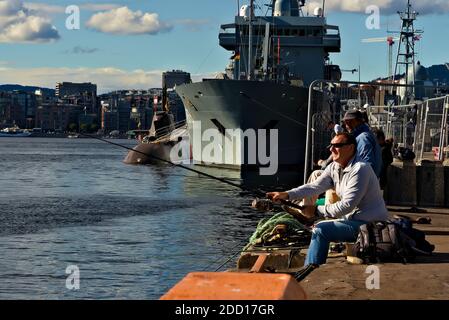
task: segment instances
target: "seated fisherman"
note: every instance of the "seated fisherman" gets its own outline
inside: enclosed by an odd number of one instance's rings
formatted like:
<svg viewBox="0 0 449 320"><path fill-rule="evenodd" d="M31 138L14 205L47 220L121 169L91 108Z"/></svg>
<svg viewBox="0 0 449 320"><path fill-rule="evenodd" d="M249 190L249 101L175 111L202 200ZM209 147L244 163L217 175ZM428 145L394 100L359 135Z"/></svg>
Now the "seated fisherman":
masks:
<svg viewBox="0 0 449 320"><path fill-rule="evenodd" d="M337 194L340 200L333 204L315 207L306 207L302 214L308 219L327 218L332 220L322 221L316 224L312 231L312 237L305 263L305 267L295 276L299 281L320 265L326 262L330 242L352 242L356 241L360 226L368 222L377 221L385 221L389 216L383 199L378 180L371 166L365 162L357 161L356 155L357 143L353 135L346 133L341 133L332 138L330 149L334 160L315 181L285 192L269 192L266 196L276 202L280 200L290 200L301 199L320 194L331 188L335 188Z"/></svg>

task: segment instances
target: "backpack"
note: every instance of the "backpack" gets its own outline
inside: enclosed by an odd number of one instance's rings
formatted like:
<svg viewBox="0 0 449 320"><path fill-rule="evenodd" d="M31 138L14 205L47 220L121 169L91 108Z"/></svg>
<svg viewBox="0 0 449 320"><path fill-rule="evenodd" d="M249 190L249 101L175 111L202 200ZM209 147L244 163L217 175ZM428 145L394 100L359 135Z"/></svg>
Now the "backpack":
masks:
<svg viewBox="0 0 449 320"><path fill-rule="evenodd" d="M352 250L352 255L361 259L366 263L389 262L399 262L406 263L414 261L417 254L431 254L435 247L425 240L425 235L422 231L412 228L410 222L404 219L391 219L393 220L378 222L372 222L361 226L358 237Z"/></svg>

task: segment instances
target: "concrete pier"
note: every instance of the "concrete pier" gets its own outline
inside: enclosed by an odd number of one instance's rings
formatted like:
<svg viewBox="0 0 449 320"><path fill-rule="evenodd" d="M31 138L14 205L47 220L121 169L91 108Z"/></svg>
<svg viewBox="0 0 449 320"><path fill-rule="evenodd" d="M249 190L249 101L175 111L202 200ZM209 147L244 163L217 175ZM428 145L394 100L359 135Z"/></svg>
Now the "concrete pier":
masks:
<svg viewBox="0 0 449 320"><path fill-rule="evenodd" d="M367 278L373 274L372 269L367 269L368 265L351 265L342 257L328 259L326 264L321 266L310 274L301 284L310 299L324 300L335 299L353 300L362 299L396 299L401 300L412 299L416 300L431 299L449 299L449 209L427 209L427 213L416 214L400 212L410 217L427 216L432 219L431 225L414 225L415 228L423 230L426 234L426 239L436 247L434 253L430 256L418 256L415 263L404 264L400 263L386 263L372 265L378 268L379 274L379 288L369 287L372 282ZM391 214L396 213L390 209Z"/></svg>

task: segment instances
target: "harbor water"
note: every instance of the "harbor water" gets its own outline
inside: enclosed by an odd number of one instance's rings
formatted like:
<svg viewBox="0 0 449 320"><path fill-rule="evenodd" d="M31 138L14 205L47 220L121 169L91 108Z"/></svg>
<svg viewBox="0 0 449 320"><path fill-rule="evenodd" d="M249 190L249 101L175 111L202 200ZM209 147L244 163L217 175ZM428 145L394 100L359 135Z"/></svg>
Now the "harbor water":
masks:
<svg viewBox="0 0 449 320"><path fill-rule="evenodd" d="M264 215L249 208L252 197L233 187L169 165L135 166L123 164L127 150L92 139L25 138L0 138L0 253L0 299L157 299L190 271L214 271L246 244L257 223ZM79 270L79 290L69 290L67 286L68 272L73 266ZM236 172L219 170L214 171L207 172L238 181ZM136 144L131 140L112 140L130 147ZM235 256L223 268L235 266Z"/></svg>

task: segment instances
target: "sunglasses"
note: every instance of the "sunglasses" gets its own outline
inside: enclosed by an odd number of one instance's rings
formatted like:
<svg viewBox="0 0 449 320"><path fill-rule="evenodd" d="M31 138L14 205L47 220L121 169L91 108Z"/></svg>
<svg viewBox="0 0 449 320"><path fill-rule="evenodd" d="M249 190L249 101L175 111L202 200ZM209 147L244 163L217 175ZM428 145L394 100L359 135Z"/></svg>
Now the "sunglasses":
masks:
<svg viewBox="0 0 449 320"><path fill-rule="evenodd" d="M347 145L351 145L353 143L346 142L344 143L331 143L328 147L329 149L333 147L336 148L342 148L342 147Z"/></svg>

